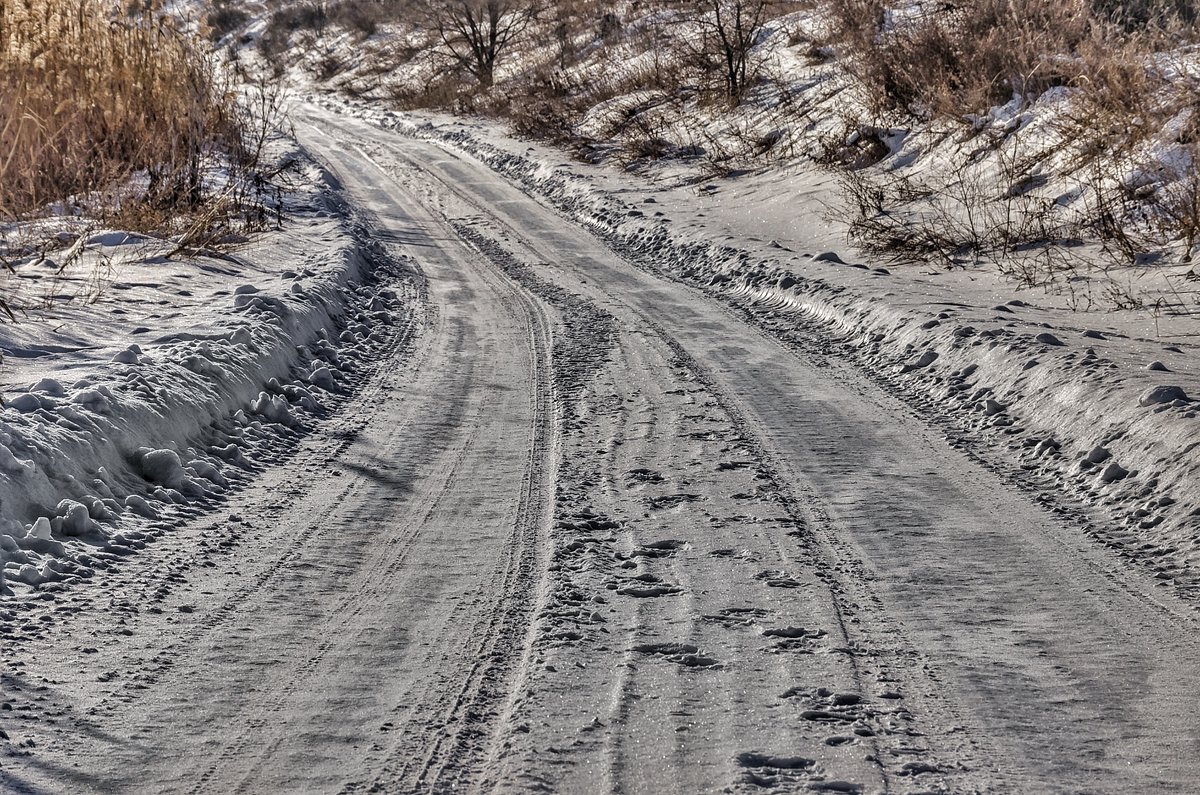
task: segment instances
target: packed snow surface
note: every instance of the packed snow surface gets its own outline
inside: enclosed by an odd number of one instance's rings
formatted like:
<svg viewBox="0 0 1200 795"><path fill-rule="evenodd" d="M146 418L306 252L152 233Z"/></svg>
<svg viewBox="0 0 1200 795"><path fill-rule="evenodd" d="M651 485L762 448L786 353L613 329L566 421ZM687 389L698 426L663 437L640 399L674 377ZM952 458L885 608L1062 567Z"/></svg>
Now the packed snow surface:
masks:
<svg viewBox="0 0 1200 795"><path fill-rule="evenodd" d="M285 228L229 254L169 257L150 240L123 258L96 304L48 302L43 321L5 329L2 498L5 595L0 604L0 788L17 792L424 792L1188 792L1195 786L1200 684L1196 554L1195 321L1140 313L1071 312L1060 300L979 275L883 267L842 243L842 225L823 211L829 176L801 169L696 181L683 165L643 175L580 164L479 123L391 114L326 99L298 103L295 133L313 160ZM88 245L114 262L109 235Z"/></svg>

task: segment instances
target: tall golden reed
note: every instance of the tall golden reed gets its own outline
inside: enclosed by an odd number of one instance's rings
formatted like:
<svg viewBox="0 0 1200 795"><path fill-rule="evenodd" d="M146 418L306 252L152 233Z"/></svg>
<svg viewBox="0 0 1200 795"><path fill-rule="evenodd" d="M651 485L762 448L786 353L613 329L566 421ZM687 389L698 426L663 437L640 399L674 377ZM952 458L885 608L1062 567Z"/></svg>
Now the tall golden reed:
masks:
<svg viewBox="0 0 1200 795"><path fill-rule="evenodd" d="M241 141L234 93L217 78L214 61L201 42L153 8L129 11L111 0L0 0L0 219L18 219L50 203L72 196L88 196L124 183L141 185L133 203L167 212L199 203L206 160L218 152L237 157Z"/></svg>

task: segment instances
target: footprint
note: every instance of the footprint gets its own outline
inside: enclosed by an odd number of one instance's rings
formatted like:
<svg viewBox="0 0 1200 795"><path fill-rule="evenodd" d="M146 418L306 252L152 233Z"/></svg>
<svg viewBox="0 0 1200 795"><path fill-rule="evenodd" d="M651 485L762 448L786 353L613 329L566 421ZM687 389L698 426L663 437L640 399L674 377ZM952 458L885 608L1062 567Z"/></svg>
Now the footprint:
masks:
<svg viewBox="0 0 1200 795"><path fill-rule="evenodd" d="M800 756L773 755L754 752L743 752L736 757L736 762L744 771L743 782L762 788L774 788L785 783L796 783L798 779L806 778L808 773L816 764L815 760Z"/></svg>
<svg viewBox="0 0 1200 795"><path fill-rule="evenodd" d="M650 643L634 645L633 651L644 654L661 656L669 661L686 667L709 668L721 667L719 661L700 652L699 648L691 644L673 643Z"/></svg>
<svg viewBox="0 0 1200 795"><path fill-rule="evenodd" d="M915 776L930 773L940 773L944 772L939 766L923 762L914 761L905 763L898 775L903 776Z"/></svg>
<svg viewBox="0 0 1200 795"><path fill-rule="evenodd" d="M752 607L737 607L724 609L715 614L702 615L703 620L722 625L729 628L753 625L756 621L769 615L770 611Z"/></svg>
<svg viewBox="0 0 1200 795"><path fill-rule="evenodd" d="M680 549L686 547L686 541L670 539L646 543L634 549L631 557L661 558L670 556Z"/></svg>
<svg viewBox="0 0 1200 795"><path fill-rule="evenodd" d="M754 576L756 579L764 581L768 587L787 588L801 588L803 584L792 577L787 572L776 570L765 570Z"/></svg>
<svg viewBox="0 0 1200 795"><path fill-rule="evenodd" d="M857 724L852 727L854 734L861 736L872 736L876 732L862 724L864 720L876 714L866 706L863 696L852 692L836 692L821 686L814 692L807 695L811 707L800 712L800 717L805 720L822 723L844 723ZM794 689L784 695L806 695L801 691Z"/></svg>
<svg viewBox="0 0 1200 795"><path fill-rule="evenodd" d="M787 626L788 627L770 628L763 631L762 635L766 637L776 637L786 639L813 639L825 636L827 633L823 630L812 630L801 627Z"/></svg>
<svg viewBox="0 0 1200 795"><path fill-rule="evenodd" d="M817 791L847 793L854 795L862 792L862 786L855 783L837 780L824 780L822 781L812 781L807 785L810 790Z"/></svg>
<svg viewBox="0 0 1200 795"><path fill-rule="evenodd" d="M755 556L748 550L744 549L722 548L712 550L707 554L711 557L718 558L727 558L748 561L756 560Z"/></svg>
<svg viewBox="0 0 1200 795"><path fill-rule="evenodd" d="M667 642L661 642L659 643L648 643L638 644L633 647L633 651L646 654L661 654L666 655L689 654L698 652L698 647L690 644Z"/></svg>
<svg viewBox="0 0 1200 795"><path fill-rule="evenodd" d="M825 709L809 709L801 712L801 718L805 720L816 722L853 722L857 720L859 716Z"/></svg>
<svg viewBox="0 0 1200 795"><path fill-rule="evenodd" d="M614 530L621 527L619 522L595 514L590 511L584 510L575 515L562 517L557 522L557 527L561 529L592 532Z"/></svg>
<svg viewBox="0 0 1200 795"><path fill-rule="evenodd" d="M647 505L652 509L659 509L670 508L688 502L693 502L702 499L700 494L680 493L678 494L668 495L647 499Z"/></svg>
<svg viewBox="0 0 1200 795"><path fill-rule="evenodd" d="M665 480L662 474L654 470L643 468L636 468L626 472L629 485L653 483L661 483Z"/></svg>
<svg viewBox="0 0 1200 795"><path fill-rule="evenodd" d="M815 760L799 756L780 756L749 752L738 754L737 759L738 764L743 767L766 767L784 770L792 770L805 769L815 765Z"/></svg>
<svg viewBox="0 0 1200 795"><path fill-rule="evenodd" d="M643 545L643 548L659 550L676 550L685 546L686 542L679 540L660 540L662 541L651 542Z"/></svg>
<svg viewBox="0 0 1200 795"><path fill-rule="evenodd" d="M677 586L668 584L644 584L639 581L633 581L617 588L616 593L637 598L651 598L682 593L682 589Z"/></svg>

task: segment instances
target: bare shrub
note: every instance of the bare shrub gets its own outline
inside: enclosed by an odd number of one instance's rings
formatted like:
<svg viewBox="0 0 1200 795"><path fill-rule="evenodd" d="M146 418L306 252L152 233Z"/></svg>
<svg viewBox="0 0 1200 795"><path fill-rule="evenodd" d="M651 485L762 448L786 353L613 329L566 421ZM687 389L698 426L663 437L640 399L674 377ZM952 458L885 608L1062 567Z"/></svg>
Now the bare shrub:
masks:
<svg viewBox="0 0 1200 795"><path fill-rule="evenodd" d="M403 110L434 109L467 114L475 112L479 96L479 88L474 81L465 85L461 75L453 70L443 68L434 72L426 79L417 83L397 83L387 87L389 97L396 107Z"/></svg>
<svg viewBox="0 0 1200 795"><path fill-rule="evenodd" d="M761 34L768 12L768 0L704 0L700 4L700 20L702 35L699 52L706 67L720 74L725 93L735 103L742 97L755 74L752 68L752 52Z"/></svg>
<svg viewBox="0 0 1200 795"><path fill-rule="evenodd" d="M956 118L1008 101L1015 93L1032 99L1050 87L1070 83L1080 76L1078 64L1072 57L1079 44L1090 36L1094 22L1083 0L971 0L955 6L911 6L906 17L884 0L832 0L831 8L839 26L838 36L852 51L849 64L853 74L864 85L877 113L900 111L921 117L948 116Z"/></svg>
<svg viewBox="0 0 1200 795"><path fill-rule="evenodd" d="M844 194L850 206L850 235L865 249L898 262L938 263L948 269L985 260L1028 285L1051 282L1069 258L1063 253L1075 247L1084 226L1079 214L1067 211L1052 195L1043 195L1036 189L1043 184L1043 175L1028 174L1028 159L1018 137L1000 130L981 133L988 140L974 151L988 151L987 158L959 156L957 168L921 171L919 175L905 176L868 167L853 167L845 161L863 151L849 144L865 142L866 149L885 148L885 131L859 128L828 143L829 160L838 170Z"/></svg>
<svg viewBox="0 0 1200 795"><path fill-rule="evenodd" d="M205 15L205 24L208 30L208 37L214 42L220 40L230 33L245 25L250 19L249 14L239 7L226 0L217 0Z"/></svg>
<svg viewBox="0 0 1200 795"><path fill-rule="evenodd" d="M323 0L302 0L278 8L271 16L266 29L260 38L258 45L261 52L268 57L279 56L287 51L293 34L299 31L307 31L319 35L323 33L329 21L328 4Z"/></svg>
<svg viewBox="0 0 1200 795"><path fill-rule="evenodd" d="M454 0L447 2L435 0L430 9L432 23L448 56L477 80L481 88L488 89L494 84L496 63L537 17L538 7L531 3L521 3L514 0Z"/></svg>
<svg viewBox="0 0 1200 795"><path fill-rule="evenodd" d="M623 24L619 16L615 12L608 11L604 13L599 22L598 29L598 33L601 39L607 44L612 44L616 42L620 35L623 29Z"/></svg>
<svg viewBox="0 0 1200 795"><path fill-rule="evenodd" d="M375 35L381 25L395 20L401 10L396 3L377 0L342 0L329 10L329 18L332 23L367 37Z"/></svg>
<svg viewBox="0 0 1200 795"><path fill-rule="evenodd" d="M575 79L565 70L541 75L525 92L512 99L507 110L514 132L524 137L549 141L558 144L570 144L579 143L574 127L588 102L581 98L589 94L588 87L583 81Z"/></svg>

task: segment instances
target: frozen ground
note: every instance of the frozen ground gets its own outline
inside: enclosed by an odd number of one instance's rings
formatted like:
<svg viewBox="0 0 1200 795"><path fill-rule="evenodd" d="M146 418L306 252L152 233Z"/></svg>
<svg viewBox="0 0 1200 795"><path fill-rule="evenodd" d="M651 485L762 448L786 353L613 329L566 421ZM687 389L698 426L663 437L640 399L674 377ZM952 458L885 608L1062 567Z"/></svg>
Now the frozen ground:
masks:
<svg viewBox="0 0 1200 795"><path fill-rule="evenodd" d="M53 309L39 324L5 329L3 529L6 593L0 605L0 787L17 792L530 792L1191 792L1197 775L1197 424L1194 320L1076 312L988 277L880 269L844 247L819 174L783 173L690 185L676 173L647 178L580 166L476 124L418 120L315 100L296 109L298 139L328 171L294 199L295 222L230 258L169 259L142 247L95 306ZM102 237L93 248L119 257L118 239Z"/></svg>

